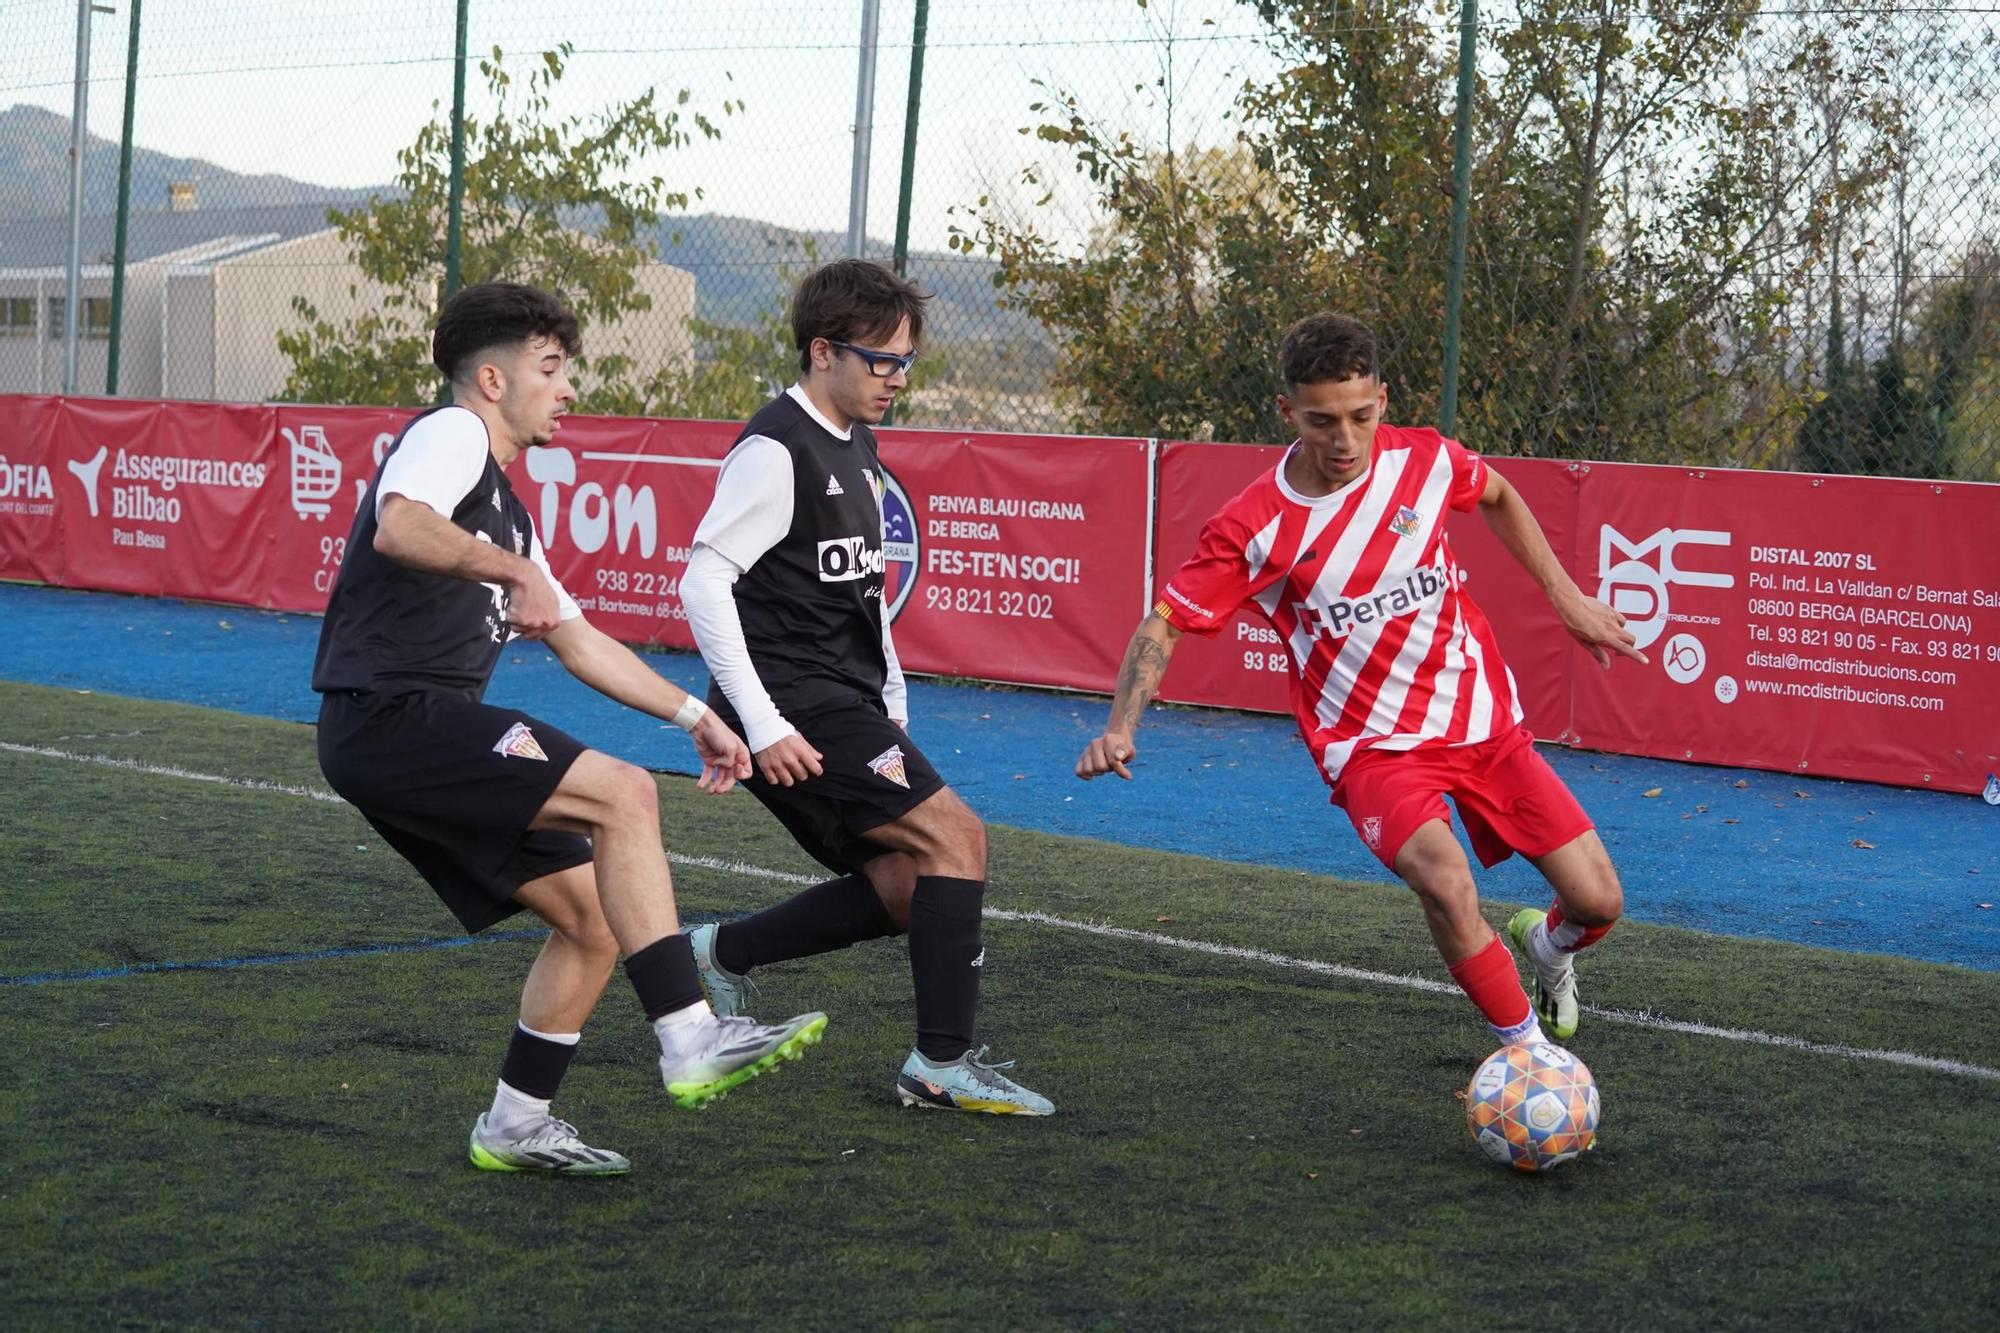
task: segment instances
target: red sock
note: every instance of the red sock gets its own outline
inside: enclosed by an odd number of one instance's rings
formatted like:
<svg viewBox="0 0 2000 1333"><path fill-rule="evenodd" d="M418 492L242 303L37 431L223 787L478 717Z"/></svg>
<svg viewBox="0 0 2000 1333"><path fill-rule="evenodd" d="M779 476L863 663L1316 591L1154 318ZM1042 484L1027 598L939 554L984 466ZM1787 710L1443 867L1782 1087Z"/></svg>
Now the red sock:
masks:
<svg viewBox="0 0 2000 1333"><path fill-rule="evenodd" d="M1599 926L1585 926L1565 921L1559 902L1550 906L1546 919L1546 926L1550 943L1561 953L1573 954L1589 947L1605 936L1616 922Z"/></svg>
<svg viewBox="0 0 2000 1333"><path fill-rule="evenodd" d="M1484 949L1450 968L1451 975L1482 1012L1496 1033L1506 1041L1525 1035L1535 1022L1528 998L1519 980L1513 955L1496 936Z"/></svg>

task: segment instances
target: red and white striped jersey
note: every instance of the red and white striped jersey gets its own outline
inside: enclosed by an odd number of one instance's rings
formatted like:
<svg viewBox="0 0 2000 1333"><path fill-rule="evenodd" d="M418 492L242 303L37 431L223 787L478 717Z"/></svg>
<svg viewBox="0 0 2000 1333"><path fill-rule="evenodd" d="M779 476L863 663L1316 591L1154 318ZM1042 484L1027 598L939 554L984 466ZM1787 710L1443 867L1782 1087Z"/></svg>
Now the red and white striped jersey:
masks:
<svg viewBox="0 0 2000 1333"><path fill-rule="evenodd" d="M1503 733L1522 720L1514 681L1500 656L1493 630L1466 592L1443 527L1448 509L1472 510L1489 481L1484 460L1433 430L1384 426L1377 428L1373 461L1365 474L1323 498L1302 497L1284 479L1284 459L1225 505L1203 528L1195 552L1164 587L1154 611L1181 630L1212 636L1248 603L1288 645L1293 662L1291 694L1297 724L1329 784L1337 783L1347 762L1358 749L1410 750L1424 745L1471 745Z"/></svg>

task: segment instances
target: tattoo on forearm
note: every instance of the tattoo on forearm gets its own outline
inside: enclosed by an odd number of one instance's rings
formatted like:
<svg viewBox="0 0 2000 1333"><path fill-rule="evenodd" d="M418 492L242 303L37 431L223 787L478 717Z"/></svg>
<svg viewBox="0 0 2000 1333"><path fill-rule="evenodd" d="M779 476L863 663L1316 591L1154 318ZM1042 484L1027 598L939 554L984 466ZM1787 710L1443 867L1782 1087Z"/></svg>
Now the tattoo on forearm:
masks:
<svg viewBox="0 0 2000 1333"><path fill-rule="evenodd" d="M1140 634L1133 639L1119 671L1114 704L1114 715L1119 728L1126 731L1135 730L1140 716L1159 688L1169 657L1167 649L1149 635Z"/></svg>

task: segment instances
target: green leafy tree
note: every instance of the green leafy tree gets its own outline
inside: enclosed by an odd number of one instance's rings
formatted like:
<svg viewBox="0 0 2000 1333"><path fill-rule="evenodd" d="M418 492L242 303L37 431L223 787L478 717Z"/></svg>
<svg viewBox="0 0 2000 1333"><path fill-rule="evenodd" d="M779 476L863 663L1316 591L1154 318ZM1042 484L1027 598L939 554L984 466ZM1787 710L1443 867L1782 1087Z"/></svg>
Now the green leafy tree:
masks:
<svg viewBox="0 0 2000 1333"><path fill-rule="evenodd" d="M498 48L478 65L495 105L490 119L467 119L461 262L463 281L509 280L533 283L563 295L584 326L586 354L574 366L586 407L599 411L643 406L660 371L643 372L628 353L591 353L591 333L652 307L637 271L658 259L652 234L664 210L685 209L692 197L655 174L627 180L625 173L654 155L721 132L706 114L689 109L686 89L667 107L653 88L594 117L557 116L550 104L572 49L567 43L543 54L522 83L505 67ZM438 377L429 362L428 330L438 307L446 261L451 131L449 111L424 127L413 144L399 153L395 193L328 216L361 274L381 291L380 299L355 317L330 321L302 297L293 302L302 324L278 336L292 367L279 397L296 401L410 405L434 398Z"/></svg>
<svg viewBox="0 0 2000 1333"><path fill-rule="evenodd" d="M1458 431L1497 452L1680 460L1784 451L1808 399L1788 333L1801 291L1825 278L1840 216L1879 190L1900 106L1885 96L1873 28L1835 24L1806 42L1782 41L1741 6L1524 0L1488 39L1478 74ZM1217 145L1153 146L1084 114L1077 97L1052 89L1031 132L1060 147L1094 190L1104 222L1079 250L1044 234L1036 217L983 201L954 244L998 257L1003 298L1048 326L1063 349L1055 386L1077 425L1138 433L1277 441L1275 346L1284 325L1313 309L1344 309L1377 328L1398 418L1431 417L1441 385L1456 62L1427 13L1409 5L1255 2L1284 73L1242 89L1233 136ZM1816 120L1799 112L1817 97L1838 114ZM1754 79L1740 69L1749 49L1762 65Z"/></svg>

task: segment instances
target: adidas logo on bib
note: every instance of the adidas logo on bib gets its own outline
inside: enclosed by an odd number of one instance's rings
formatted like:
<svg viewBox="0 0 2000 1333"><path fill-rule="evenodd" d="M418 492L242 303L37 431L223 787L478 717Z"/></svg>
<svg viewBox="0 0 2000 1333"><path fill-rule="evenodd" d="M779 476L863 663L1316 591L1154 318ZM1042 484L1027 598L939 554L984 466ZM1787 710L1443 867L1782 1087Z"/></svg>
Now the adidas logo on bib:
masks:
<svg viewBox="0 0 2000 1333"><path fill-rule="evenodd" d="M845 493L836 476L830 474L825 494L827 496L839 496Z"/></svg>

